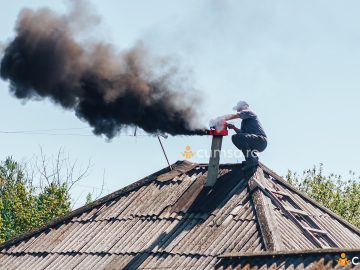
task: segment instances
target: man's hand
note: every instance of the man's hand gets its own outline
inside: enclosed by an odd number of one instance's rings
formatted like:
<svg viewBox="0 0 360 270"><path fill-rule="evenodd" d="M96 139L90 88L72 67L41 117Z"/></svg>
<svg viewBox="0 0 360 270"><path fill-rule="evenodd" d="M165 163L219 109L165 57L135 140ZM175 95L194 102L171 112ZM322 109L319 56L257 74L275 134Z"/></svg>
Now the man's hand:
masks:
<svg viewBox="0 0 360 270"><path fill-rule="evenodd" d="M234 129L235 131L236 127L232 124L227 124L227 128L232 129Z"/></svg>
<svg viewBox="0 0 360 270"><path fill-rule="evenodd" d="M241 132L239 131L241 130L234 125L232 124L228 124L227 122L227 128L232 129L237 133Z"/></svg>

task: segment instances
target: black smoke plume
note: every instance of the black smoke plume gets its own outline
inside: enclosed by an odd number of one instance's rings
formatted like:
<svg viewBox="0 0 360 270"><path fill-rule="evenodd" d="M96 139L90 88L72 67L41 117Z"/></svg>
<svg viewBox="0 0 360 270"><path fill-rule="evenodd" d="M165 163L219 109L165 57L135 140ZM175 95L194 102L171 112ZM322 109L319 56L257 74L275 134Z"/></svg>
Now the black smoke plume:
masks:
<svg viewBox="0 0 360 270"><path fill-rule="evenodd" d="M105 135L108 139L116 136L124 127L137 126L150 133L167 133L173 135L184 135L203 134L197 123L198 118L196 110L200 98L191 91L184 91L179 83L177 70L167 66L166 61L151 59L143 45L139 45L120 53L109 43L98 41L91 41L82 38L99 20L98 16L93 15L81 1L73 1L71 10L68 14L60 15L46 8L37 10L23 9L19 15L16 26L16 37L6 46L1 63L0 76L10 82L10 92L17 98L27 100L32 99L37 100L46 98L66 109L74 110L77 117L88 122L96 135Z"/></svg>

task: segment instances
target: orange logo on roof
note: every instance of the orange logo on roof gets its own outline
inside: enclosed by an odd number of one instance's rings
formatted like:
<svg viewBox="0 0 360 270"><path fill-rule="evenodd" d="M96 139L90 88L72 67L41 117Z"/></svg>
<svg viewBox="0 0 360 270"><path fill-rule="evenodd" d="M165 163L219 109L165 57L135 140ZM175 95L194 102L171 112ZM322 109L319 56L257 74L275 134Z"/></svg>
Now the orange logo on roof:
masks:
<svg viewBox="0 0 360 270"><path fill-rule="evenodd" d="M340 258L335 261L337 261L339 265L344 266L345 266L350 263L350 260L347 258L345 253L341 253Z"/></svg>

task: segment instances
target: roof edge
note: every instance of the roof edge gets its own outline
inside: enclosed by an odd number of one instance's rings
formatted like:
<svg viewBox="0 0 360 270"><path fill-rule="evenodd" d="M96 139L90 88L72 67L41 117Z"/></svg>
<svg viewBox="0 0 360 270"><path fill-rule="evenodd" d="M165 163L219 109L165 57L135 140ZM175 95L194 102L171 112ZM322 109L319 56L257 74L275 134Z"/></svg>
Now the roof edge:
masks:
<svg viewBox="0 0 360 270"><path fill-rule="evenodd" d="M63 216L56 218L41 226L19 235L1 244L0 245L0 250L1 250L31 237L36 234L48 229L56 225L64 222L76 216L107 202L135 189L141 187L150 182L156 179L156 177L171 170L168 166L137 181L105 196L94 201L93 202L76 209L68 213ZM172 164L173 168L181 164L188 163L189 165L194 163L189 162L185 160L179 160Z"/></svg>
<svg viewBox="0 0 360 270"><path fill-rule="evenodd" d="M305 250L273 251L258 252L246 253L226 253L217 257L222 258L237 258L242 257L240 258L253 257L265 257L270 256L275 257L293 255L318 255L322 254L345 253L360 253L360 249L349 249L343 248L345 249L335 248L332 248L328 249L321 249Z"/></svg>
<svg viewBox="0 0 360 270"><path fill-rule="evenodd" d="M262 163L259 163L260 166L265 172L269 174L288 188L303 198L309 201L313 204L315 205L325 212L333 217L338 221L344 225L351 228L353 230L358 234L360 235L360 229L350 223L343 218L313 199L311 198L307 195L294 187L290 184L284 179L272 170L270 169Z"/></svg>

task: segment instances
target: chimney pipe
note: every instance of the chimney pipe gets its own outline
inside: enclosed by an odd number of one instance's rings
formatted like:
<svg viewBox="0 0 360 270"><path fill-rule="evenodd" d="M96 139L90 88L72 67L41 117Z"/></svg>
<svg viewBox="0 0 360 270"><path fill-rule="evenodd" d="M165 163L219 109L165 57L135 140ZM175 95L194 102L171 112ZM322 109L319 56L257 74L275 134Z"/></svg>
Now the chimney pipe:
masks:
<svg viewBox="0 0 360 270"><path fill-rule="evenodd" d="M213 136L212 141L211 149L211 153L208 168L208 172L207 179L205 185L205 187L211 187L215 185L217 181L218 174L219 168L220 156L222 144L223 136L229 135L228 134L227 128L225 122L223 130L210 129L208 133L208 134Z"/></svg>

